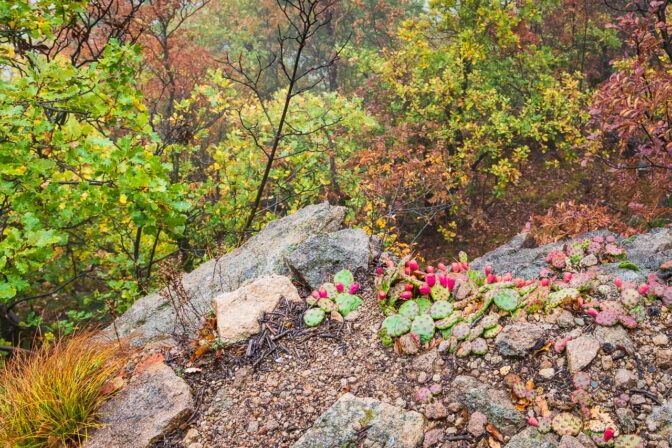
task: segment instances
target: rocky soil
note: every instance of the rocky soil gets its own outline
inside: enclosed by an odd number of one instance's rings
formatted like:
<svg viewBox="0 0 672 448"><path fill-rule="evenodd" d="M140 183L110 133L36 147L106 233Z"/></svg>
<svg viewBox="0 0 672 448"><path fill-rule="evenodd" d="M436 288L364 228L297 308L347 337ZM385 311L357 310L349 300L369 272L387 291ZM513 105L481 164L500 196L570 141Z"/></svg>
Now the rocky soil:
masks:
<svg viewBox="0 0 672 448"><path fill-rule="evenodd" d="M301 298L339 268L352 268L362 286L363 307L343 320L330 320L316 328L306 328L302 318L306 302L277 297L274 312L263 300L264 308L250 311L257 319L256 329L246 323L246 334L261 332L258 336L221 347L213 343L210 351L200 349L216 330L214 318L206 318L199 334L164 336L146 319L123 319L127 335L150 328L152 338L143 338L143 349L136 357L141 373L130 374L107 417L108 428L94 434L92 446L114 446L112 431L126 432L124 446L185 447L438 447L552 447L637 446L621 435L632 434L641 438L640 446L669 447L672 442L672 350L670 346L672 314L658 299L647 302L637 329L600 325L582 308L567 306L529 315L524 313L502 316L503 332L488 341L488 353L482 356L457 357L447 341L436 338L414 355L402 355L382 345L378 335L383 316L373 282L375 274L375 243L331 225L324 232L299 237L283 235L292 242L276 252L290 267L268 268L262 275L292 274ZM658 269L672 258L672 231L662 230L622 243L639 272L612 263L599 267L611 276L638 283L655 271L665 278L670 268ZM471 264L479 270L490 264L501 270L535 278L546 263L544 255L562 245L524 249L522 236ZM181 406L166 417L142 418L138 396L152 393L145 380L137 379L155 370L163 375L153 394L172 398ZM239 283L227 290L235 292L226 302L248 305ZM166 382L174 392L187 385L194 401L165 392ZM559 415L571 417L567 426L554 421L553 432L543 428ZM119 397L135 396L134 412L118 412L129 407ZM167 379L165 370L154 365L168 365L175 374ZM166 408L148 397L150 409ZM219 321L226 318L227 309L217 309ZM134 418L139 428L146 422L153 428L133 429ZM282 223L274 225L273 231L282 234ZM306 261L316 252L321 262ZM572 430L575 419L579 419L579 431ZM347 251L329 250L345 246L353 249ZM139 438L128 442L129 431ZM261 232L257 239L270 243ZM333 216L328 208L318 212ZM151 306L165 311L161 303Z"/></svg>

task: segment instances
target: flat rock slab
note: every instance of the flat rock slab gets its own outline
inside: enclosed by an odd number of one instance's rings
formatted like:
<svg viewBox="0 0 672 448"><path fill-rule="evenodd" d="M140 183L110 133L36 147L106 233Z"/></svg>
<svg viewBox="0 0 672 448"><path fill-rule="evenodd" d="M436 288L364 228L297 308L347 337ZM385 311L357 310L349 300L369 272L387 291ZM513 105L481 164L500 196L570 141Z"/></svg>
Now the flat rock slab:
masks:
<svg viewBox="0 0 672 448"><path fill-rule="evenodd" d="M282 276L267 276L259 279L234 291L222 293L213 299L213 306L217 320L217 328L220 339L223 343L228 344L239 342L245 340L260 331L260 326L258 320L264 312L271 312L282 298L295 302L301 301L298 291L289 278Z"/></svg>
<svg viewBox="0 0 672 448"><path fill-rule="evenodd" d="M186 382L177 376L169 366L160 361L148 366L115 396L103 405L100 411L101 416L100 421L101 427L92 432L83 448L143 448L149 446L166 432L172 429L191 413L194 403L191 391Z"/></svg>
<svg viewBox="0 0 672 448"><path fill-rule="evenodd" d="M331 276L341 270L346 269L354 272L359 268L367 268L372 258L376 256L379 250L366 232L361 229L345 229L336 232L310 237L287 257L286 261L289 267L302 281L313 289L317 289L323 283L329 281Z"/></svg>
<svg viewBox="0 0 672 448"><path fill-rule="evenodd" d="M285 258L310 237L337 231L342 225L346 209L323 203L306 207L289 216L271 222L261 231L237 249L221 257L207 261L191 272L184 275L182 282L185 290L189 296L190 303L180 309L180 321L176 318L177 314L174 306L169 299L159 293L153 293L138 300L116 322L116 330L120 336L129 338L134 345L138 346L158 336L178 332L193 333L198 330L203 316L209 313L213 297L223 292L233 291L248 281L259 277L276 274L280 275L289 274ZM108 331L110 337L114 337L114 330L110 327Z"/></svg>
<svg viewBox="0 0 672 448"><path fill-rule="evenodd" d="M366 431L364 443L383 446L387 448L416 448L422 441L424 433L423 428L424 420L420 413L413 411L408 411L371 398L359 398L349 393L344 395L317 419L314 424L292 447L297 448L339 448L356 442L358 435L358 431L361 427L370 425Z"/></svg>
<svg viewBox="0 0 672 448"><path fill-rule="evenodd" d="M512 437L510 441L506 444L506 448L559 448L558 436L552 433L542 434L534 428L530 427Z"/></svg>
<svg viewBox="0 0 672 448"><path fill-rule="evenodd" d="M507 436L511 436L515 434L525 426L526 420L522 413L519 412L511 402L510 395L500 390L492 388L475 378L468 376L457 376L453 381L452 386L449 391L455 400L464 404L472 413L477 411L485 415L490 423L491 423Z"/></svg>
<svg viewBox="0 0 672 448"><path fill-rule="evenodd" d="M504 356L517 357L523 357L534 347L538 340L544 337L546 333L544 329L538 325L527 323L521 323L506 326L495 339L495 344L500 354Z"/></svg>
<svg viewBox="0 0 672 448"><path fill-rule="evenodd" d="M566 351L569 373L575 373L583 369L589 365L596 356L600 347L599 341L593 337L588 335L584 335L571 340L567 343Z"/></svg>

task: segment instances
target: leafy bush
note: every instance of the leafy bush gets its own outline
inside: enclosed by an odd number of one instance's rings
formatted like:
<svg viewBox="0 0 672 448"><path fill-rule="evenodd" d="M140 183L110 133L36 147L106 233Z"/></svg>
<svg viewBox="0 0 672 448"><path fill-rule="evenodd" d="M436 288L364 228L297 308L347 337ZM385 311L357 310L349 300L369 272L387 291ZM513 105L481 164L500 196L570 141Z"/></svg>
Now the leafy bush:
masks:
<svg viewBox="0 0 672 448"><path fill-rule="evenodd" d="M60 341L51 347L46 346L31 354L19 354L7 364L6 368L0 371L0 445L21 448L34 448L52 446L68 446L72 443L81 443L91 428L95 426L94 418L99 407L108 396L103 387L105 383L120 367L122 358L116 345L103 345L92 341L88 335L79 335Z"/></svg>

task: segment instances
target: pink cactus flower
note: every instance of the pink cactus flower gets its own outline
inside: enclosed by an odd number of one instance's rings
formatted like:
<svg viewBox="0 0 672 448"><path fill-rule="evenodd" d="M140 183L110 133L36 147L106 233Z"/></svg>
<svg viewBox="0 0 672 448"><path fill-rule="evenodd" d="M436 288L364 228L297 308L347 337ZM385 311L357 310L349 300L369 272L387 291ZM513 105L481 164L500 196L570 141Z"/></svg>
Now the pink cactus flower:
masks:
<svg viewBox="0 0 672 448"><path fill-rule="evenodd" d="M335 284L335 287L338 293L343 293L344 289L344 287L343 283L339 283L341 282Z"/></svg>
<svg viewBox="0 0 672 448"><path fill-rule="evenodd" d="M427 284L430 288L434 286L436 283L436 277L434 274L430 274L426 276L425 280Z"/></svg>

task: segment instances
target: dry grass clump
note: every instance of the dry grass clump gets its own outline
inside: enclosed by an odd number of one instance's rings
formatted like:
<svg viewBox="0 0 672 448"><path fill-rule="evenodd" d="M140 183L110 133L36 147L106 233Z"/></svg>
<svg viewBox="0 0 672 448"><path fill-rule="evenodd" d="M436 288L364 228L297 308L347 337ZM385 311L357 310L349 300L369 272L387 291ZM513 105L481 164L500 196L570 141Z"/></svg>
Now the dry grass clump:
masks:
<svg viewBox="0 0 672 448"><path fill-rule="evenodd" d="M62 340L49 347L40 348L34 353L17 355L0 372L0 447L26 448L76 446L85 440L88 432L95 424L95 417L100 406L110 395L104 388L106 381L119 370L123 362L118 346L114 344L104 344L93 340L90 335L83 334Z"/></svg>

